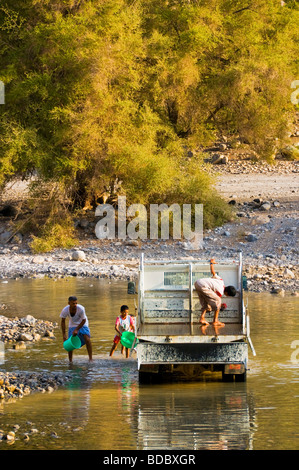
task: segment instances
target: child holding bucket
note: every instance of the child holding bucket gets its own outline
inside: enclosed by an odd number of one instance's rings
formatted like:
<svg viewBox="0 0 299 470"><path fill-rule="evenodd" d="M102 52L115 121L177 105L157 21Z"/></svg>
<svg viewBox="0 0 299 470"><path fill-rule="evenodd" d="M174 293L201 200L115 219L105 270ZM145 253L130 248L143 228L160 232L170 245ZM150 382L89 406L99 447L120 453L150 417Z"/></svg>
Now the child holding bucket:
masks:
<svg viewBox="0 0 299 470"><path fill-rule="evenodd" d="M71 295L68 300L68 305L64 307L60 315L61 321L61 326L64 343L67 339L65 323L65 320L68 316L69 320L68 339L72 336L78 336L81 342L81 348L85 343L89 357L89 360L92 361L92 347L90 339L90 332L88 324L88 319L85 312L85 309L82 305L78 304L77 297ZM68 350L69 361L72 362L73 352L72 350Z"/></svg>
<svg viewBox="0 0 299 470"><path fill-rule="evenodd" d="M114 338L112 347L110 352L110 356L112 356L118 345L121 339L121 336L124 331L131 331L135 332L135 328L134 319L128 312L129 312L129 307L125 305L122 305L120 309L120 314L116 319L115 325L115 329L117 333ZM129 348L125 348L126 350L126 358L130 357L129 356ZM124 346L123 345L122 348L122 352L124 348Z"/></svg>

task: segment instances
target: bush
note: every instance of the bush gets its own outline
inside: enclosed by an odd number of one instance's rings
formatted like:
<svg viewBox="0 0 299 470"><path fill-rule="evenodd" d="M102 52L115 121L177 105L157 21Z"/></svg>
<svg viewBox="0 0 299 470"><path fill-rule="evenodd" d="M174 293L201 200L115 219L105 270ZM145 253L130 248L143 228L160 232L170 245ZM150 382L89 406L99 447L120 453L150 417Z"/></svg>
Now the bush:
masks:
<svg viewBox="0 0 299 470"><path fill-rule="evenodd" d="M33 235L33 239L30 245L30 247L33 253L49 252L56 248L71 248L77 244L78 242L74 235L74 230L69 223L62 224L56 223L49 223L44 227L43 232L39 237Z"/></svg>
<svg viewBox="0 0 299 470"><path fill-rule="evenodd" d="M44 183L38 180L31 184L30 191L30 197L27 203L28 209L31 213L30 216L26 216L25 222L18 222L18 225L22 225L21 233L30 233L33 238L30 247L34 253L48 252L56 248L70 248L78 243L78 241L75 236L75 231L71 214L67 205L68 197L63 185L53 182Z"/></svg>
<svg viewBox="0 0 299 470"><path fill-rule="evenodd" d="M299 148L295 147L297 146L291 146L291 145L284 148L280 151L281 156L286 159L290 161L298 161L299 159Z"/></svg>

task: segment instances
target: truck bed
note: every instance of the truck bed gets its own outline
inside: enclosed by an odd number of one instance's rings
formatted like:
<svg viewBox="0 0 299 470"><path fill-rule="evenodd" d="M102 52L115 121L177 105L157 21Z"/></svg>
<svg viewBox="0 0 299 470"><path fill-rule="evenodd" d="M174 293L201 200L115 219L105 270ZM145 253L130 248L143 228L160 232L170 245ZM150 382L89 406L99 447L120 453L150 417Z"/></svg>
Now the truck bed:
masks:
<svg viewBox="0 0 299 470"><path fill-rule="evenodd" d="M245 381L248 355L247 340L249 343L249 323L243 301L242 278L242 259L240 254L239 262L226 262L217 264L217 273L223 280L225 286L234 285L238 293L233 297L224 295L221 301L227 306L220 311L219 318L225 325L221 327L212 325L214 312L207 312L205 318L210 324L203 327L199 322L202 307L197 293L194 286L196 280L211 276L210 263L191 259L185 260L145 261L141 255L138 291L138 315L136 323L136 333L138 340L136 347L139 375L142 380L148 374L186 374L196 377L206 370L221 371L225 380L229 376L237 376Z"/></svg>
<svg viewBox="0 0 299 470"><path fill-rule="evenodd" d="M243 336L243 327L241 323L228 323L223 327L215 327L211 324L206 327L202 327L199 323L193 323L187 322L185 323L147 323L139 325L137 333L138 338L146 340L149 337L179 337L185 337L186 342L192 340L192 337L213 337L218 336L225 337L236 337L236 341L241 336Z"/></svg>

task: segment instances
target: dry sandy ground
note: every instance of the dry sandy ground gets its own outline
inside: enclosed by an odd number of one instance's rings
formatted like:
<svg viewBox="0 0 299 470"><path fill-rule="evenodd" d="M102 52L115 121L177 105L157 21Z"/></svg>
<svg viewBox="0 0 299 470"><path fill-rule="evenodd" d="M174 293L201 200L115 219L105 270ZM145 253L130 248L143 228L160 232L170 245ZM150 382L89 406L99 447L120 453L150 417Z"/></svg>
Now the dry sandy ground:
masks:
<svg viewBox="0 0 299 470"><path fill-rule="evenodd" d="M277 199L281 201L294 201L298 200L299 178L299 173L283 174L272 173L268 174L257 174L253 173L249 174L237 174L225 173L220 176L216 187L225 199L230 199L236 196L238 200L243 201L259 197L264 200L269 199Z"/></svg>
<svg viewBox="0 0 299 470"><path fill-rule="evenodd" d="M224 198L229 199L233 196L240 201L249 201L253 198L260 198L264 200L270 199L274 200L276 199L282 202L293 201L299 200L299 162L280 161L276 165L260 164L256 164L249 162L231 162L226 165L218 165L214 167L219 173L218 180L216 186L217 190L222 194Z"/></svg>
<svg viewBox="0 0 299 470"><path fill-rule="evenodd" d="M215 165L214 168L218 173L216 188L222 195L226 199L230 199L234 196L240 201L248 201L258 197L264 200L269 199L284 201L299 201L299 162L280 162L274 166L265 164L252 164L249 162L238 162L232 161L225 165ZM28 184L24 181L18 181L8 185L5 191L0 197L0 203L6 200L19 200L26 197Z"/></svg>

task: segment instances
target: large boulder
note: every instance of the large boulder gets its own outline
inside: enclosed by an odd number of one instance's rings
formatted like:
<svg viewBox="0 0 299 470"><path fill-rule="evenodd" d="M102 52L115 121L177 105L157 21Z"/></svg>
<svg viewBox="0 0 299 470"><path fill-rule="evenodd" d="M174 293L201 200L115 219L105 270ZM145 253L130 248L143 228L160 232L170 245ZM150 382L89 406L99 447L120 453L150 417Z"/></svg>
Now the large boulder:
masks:
<svg viewBox="0 0 299 470"><path fill-rule="evenodd" d="M86 256L84 252L81 250L76 250L72 252L72 260L75 261L84 261L86 260Z"/></svg>

